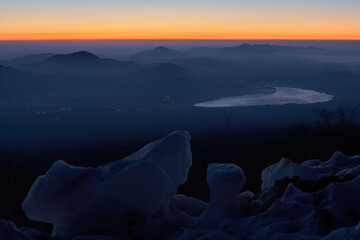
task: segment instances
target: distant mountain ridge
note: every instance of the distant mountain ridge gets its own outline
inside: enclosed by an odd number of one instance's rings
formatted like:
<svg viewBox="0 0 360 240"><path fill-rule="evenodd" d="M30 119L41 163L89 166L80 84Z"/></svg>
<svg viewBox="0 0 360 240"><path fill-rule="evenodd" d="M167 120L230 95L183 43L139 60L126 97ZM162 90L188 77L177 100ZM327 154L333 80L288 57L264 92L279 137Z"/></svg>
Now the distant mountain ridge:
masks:
<svg viewBox="0 0 360 240"><path fill-rule="evenodd" d="M29 64L39 63L45 60L54 55L53 53L42 53L40 54L34 54L28 55L10 60L11 61L1 61L2 64L6 66L15 67L22 65Z"/></svg>
<svg viewBox="0 0 360 240"><path fill-rule="evenodd" d="M176 59L183 58L187 57L187 54L183 52L167 48L163 46L159 46L151 50L148 50L140 52L129 58L132 60L134 60L141 63L148 63L161 62Z"/></svg>
<svg viewBox="0 0 360 240"><path fill-rule="evenodd" d="M260 44L249 44L245 43L240 45L231 47L216 48L210 47L195 47L187 51L196 56L221 57L232 56L232 57L236 56L240 57L244 55L255 55L253 56L259 55L282 54L290 53L295 54L310 53L312 52L317 53L326 51L324 49L312 47L306 47L284 46L280 45Z"/></svg>
<svg viewBox="0 0 360 240"><path fill-rule="evenodd" d="M323 50L323 49L311 47L302 47L284 46L280 45L260 44L255 44L251 45L246 43L243 44L238 46L232 47L225 47L218 50L222 52L229 54L233 54L246 53L250 54L269 53L281 52L292 51L318 51Z"/></svg>
<svg viewBox="0 0 360 240"><path fill-rule="evenodd" d="M13 80L15 79L18 80L25 80L25 81L32 78L34 74L33 73L21 70L20 70L16 68L0 65L0 85L3 84L7 84Z"/></svg>
<svg viewBox="0 0 360 240"><path fill-rule="evenodd" d="M297 54L313 52L319 52L324 51L324 49L309 47L281 46L283 45L257 44L249 44L245 43L237 46L217 48L213 47L196 47L186 50L181 51L170 49L166 47L162 46L157 47L153 49L140 52L136 54L129 58L140 63L158 63L171 62L175 60L184 59L189 59L203 57L208 57L212 58L221 57L223 58L229 56L236 57L236 56L240 57L244 55L255 55L278 54L284 54L288 53Z"/></svg>
<svg viewBox="0 0 360 240"><path fill-rule="evenodd" d="M67 54L53 54L49 53L43 54L35 54L16 59L10 64L0 62L2 65L7 66L15 67L19 69L37 73L59 73L80 74L121 75L138 72L143 72L150 71L149 74L159 75L166 75L170 72L180 74L183 69L175 69L180 66L187 69L194 68L193 66L211 69L219 67L226 67L227 62L222 61L231 59L236 60L248 61L249 57L282 58L286 58L289 56L298 56L321 52L325 49L310 47L299 47L263 44L249 44L245 43L237 46L220 48L208 47L197 47L186 50L176 50L161 46L145 51L139 52L128 59L132 61L121 61L112 59L102 58L92 53L85 51L79 51ZM160 64L166 63L177 64L176 67L169 65L165 68L148 70L152 68L149 64ZM160 71L165 72L160 74Z"/></svg>
<svg viewBox="0 0 360 240"><path fill-rule="evenodd" d="M64 54L54 55L48 58L43 61L45 63L74 63L72 62L79 63L90 62L94 61L98 61L102 58L100 58L94 54L91 53L86 51L79 51L77 52L76 52L68 54Z"/></svg>
<svg viewBox="0 0 360 240"><path fill-rule="evenodd" d="M21 68L30 71L38 72L43 73L63 73L86 74L125 74L140 69L140 65L134 62L126 62L110 59L101 58L89 52L85 51L79 51L74 53L66 54L60 54L54 55L50 57L39 63L34 64L22 65Z"/></svg>
<svg viewBox="0 0 360 240"><path fill-rule="evenodd" d="M182 68L175 64L171 63L163 63L165 64L160 64L154 67L141 70L137 72L137 75L142 76L146 78L169 78L176 77L182 75L186 73L186 69Z"/></svg>

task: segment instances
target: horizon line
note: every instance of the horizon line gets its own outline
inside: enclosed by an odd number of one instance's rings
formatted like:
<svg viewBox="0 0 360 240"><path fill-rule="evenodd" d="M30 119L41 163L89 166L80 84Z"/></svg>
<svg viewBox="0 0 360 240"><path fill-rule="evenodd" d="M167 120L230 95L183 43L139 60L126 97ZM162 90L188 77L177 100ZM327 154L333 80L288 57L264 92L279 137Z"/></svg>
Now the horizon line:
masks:
<svg viewBox="0 0 360 240"><path fill-rule="evenodd" d="M353 39L331 38L243 38L245 39L237 38L233 38L235 39L229 38L73 38L75 39L67 38L63 38L65 39L59 38L61 39L0 39L0 42L5 42L38 41L247 41L245 40L252 41L257 41L261 40L268 41L274 41L278 40L285 41L360 41L360 39Z"/></svg>

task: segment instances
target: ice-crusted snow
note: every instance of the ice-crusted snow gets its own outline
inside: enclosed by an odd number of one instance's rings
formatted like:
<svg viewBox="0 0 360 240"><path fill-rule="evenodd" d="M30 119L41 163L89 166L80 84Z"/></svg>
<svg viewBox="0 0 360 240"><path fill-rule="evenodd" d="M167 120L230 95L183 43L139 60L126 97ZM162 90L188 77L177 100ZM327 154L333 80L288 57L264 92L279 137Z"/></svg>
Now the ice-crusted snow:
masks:
<svg viewBox="0 0 360 240"><path fill-rule="evenodd" d="M278 180L286 178L292 178L296 176L301 180L313 180L313 181L322 177L333 176L358 175L360 168L360 156L348 157L343 154L339 152L335 152L333 156L326 162L322 162L318 160L311 160L305 161L301 164L294 163L290 160L286 158L281 159L279 163L274 164L264 169L262 173L262 189L264 190L270 187Z"/></svg>
<svg viewBox="0 0 360 240"><path fill-rule="evenodd" d="M69 237L65 238L61 237L52 236L46 233L39 231L35 229L22 227L21 228L17 228L14 223L10 221L0 220L0 239L3 240L119 240L119 238L114 237L110 236L100 235L88 235Z"/></svg>
<svg viewBox="0 0 360 240"><path fill-rule="evenodd" d="M353 227L345 228L340 228L334 231L327 236L322 239L323 240L338 240L342 239L347 240L359 240L360 238L360 222L359 224Z"/></svg>
<svg viewBox="0 0 360 240"><path fill-rule="evenodd" d="M265 169L262 175L263 183L263 191L258 194L245 192L238 195L241 200L237 207L231 206L228 211L233 211L233 217L219 215L216 210L205 212L202 218L207 214L206 218L211 220L214 224L200 225L196 228L179 231L175 238L187 240L194 239L202 239L213 234L222 233L221 239L247 239L251 240L270 239L320 240L347 239L360 239L359 223L360 219L360 194L358 190L360 186L360 179L359 170L360 160L359 156L349 157L337 152L326 162L315 160L306 161L301 164L297 164L288 159L283 159L279 162ZM226 204L227 200L223 199L222 204ZM211 200L208 208L211 208Z"/></svg>
<svg viewBox="0 0 360 240"><path fill-rule="evenodd" d="M87 168L70 166L63 161L56 161L45 175L38 178L31 188L23 203L23 208L27 216L33 220L54 224L54 235L68 236L85 234L94 232L107 233L117 236L124 236L133 235L139 238L166 227L167 223L177 222L180 214L175 211L173 202L178 186L186 181L188 172L192 162L190 147L190 135L186 132L176 131L159 140L149 144L137 152L124 159L96 168ZM176 201L181 203L181 198L177 197Z"/></svg>
<svg viewBox="0 0 360 240"><path fill-rule="evenodd" d="M203 227L216 226L219 219L224 219L238 215L239 215L240 211L240 201L239 194L246 181L245 174L241 168L233 164L209 164L207 171L207 181L209 185L210 189L210 200L209 205L199 220L198 225L199 227Z"/></svg>
<svg viewBox="0 0 360 240"><path fill-rule="evenodd" d="M28 240L77 240L160 239L184 240L217 239L232 240L236 239L259 240L267 239L272 240L336 240L340 239L353 240L360 240L360 156L348 157L337 151L328 161L308 160L299 165L285 158L265 169L262 174L262 192L256 193L242 190L246 180L244 172L239 166L232 164L209 164L207 174L207 180L210 190L210 202L206 203L194 198L176 193L178 186L186 181L188 172L192 162L190 147L190 135L186 132L176 131L159 140L149 144L137 152L124 159L95 168L74 167L62 161L55 162L45 175L36 180L23 203L24 210L28 217L34 220L52 223L55 227L52 235L30 228L18 228L10 221L0 220L0 239L9 240L21 239Z"/></svg>

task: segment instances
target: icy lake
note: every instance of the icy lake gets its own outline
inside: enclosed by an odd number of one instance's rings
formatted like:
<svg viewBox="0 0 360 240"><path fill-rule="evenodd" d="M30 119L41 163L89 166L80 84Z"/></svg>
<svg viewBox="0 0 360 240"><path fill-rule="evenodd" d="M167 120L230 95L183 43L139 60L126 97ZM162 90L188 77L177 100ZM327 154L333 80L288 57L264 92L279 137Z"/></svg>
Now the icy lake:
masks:
<svg viewBox="0 0 360 240"><path fill-rule="evenodd" d="M332 100L333 96L328 94L322 93L312 90L307 90L298 88L282 87L273 87L274 91L270 93L247 94L247 95L236 96L221 98L216 100L198 103L193 106L200 107L214 108L223 107L230 107L253 106L273 105L294 104L308 104L313 103L326 102Z"/></svg>

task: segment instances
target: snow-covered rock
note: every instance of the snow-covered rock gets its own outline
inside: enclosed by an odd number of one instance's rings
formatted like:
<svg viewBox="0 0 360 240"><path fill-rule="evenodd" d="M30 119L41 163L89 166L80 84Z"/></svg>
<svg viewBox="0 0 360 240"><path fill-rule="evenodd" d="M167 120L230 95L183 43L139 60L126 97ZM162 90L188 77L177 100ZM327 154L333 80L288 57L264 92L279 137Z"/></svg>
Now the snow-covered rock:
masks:
<svg viewBox="0 0 360 240"><path fill-rule="evenodd" d="M4 220L0 220L0 239L5 240L32 240L34 239L29 236L27 236L27 235L20 232L13 222Z"/></svg>
<svg viewBox="0 0 360 240"><path fill-rule="evenodd" d="M198 239L203 239L218 233L222 234L221 239L236 239L259 240L265 239L278 240L286 239L307 240L360 239L359 223L360 219L360 193L358 189L360 185L360 177L359 172L360 160L359 156L348 157L337 151L327 163L316 160L306 161L302 164L296 164L284 158L277 164L272 165L263 172L263 178L272 182L260 193L255 195L250 192L243 192L238 195L232 185L221 184L220 180L227 176L232 176L231 172L222 175L214 182L223 186L217 189L226 189L219 195L215 195L219 201L215 206L210 200L209 206L202 216L196 228L179 230L173 239L191 240ZM209 168L213 170L208 172L208 181L211 189L209 178L213 179L217 168L212 168L210 164ZM237 213L242 208L248 208L247 215ZM227 195L227 189L234 189L233 194ZM229 202L236 203L227 205L229 199L233 199ZM237 204L235 199L240 200Z"/></svg>
<svg viewBox="0 0 360 240"><path fill-rule="evenodd" d="M308 160L299 165L285 158L265 169L262 174L262 191L256 194L248 191L241 192L246 180L243 170L234 164L209 164L207 174L207 181L210 188L210 202L205 203L192 197L176 194L178 186L186 181L187 175L192 162L188 132L178 131L150 144L126 158L95 168L74 167L62 161L55 162L45 175L36 180L23 203L23 207L28 217L34 220L52 223L55 231L51 235L29 228L18 228L10 221L0 221L0 239L9 240L21 239L28 240L80 240L153 239L192 240L214 239L279 240L291 239L298 240L335 240L339 239L356 240L360 238L360 156L349 157L337 152L326 162L315 160Z"/></svg>
<svg viewBox="0 0 360 240"><path fill-rule="evenodd" d="M207 181L209 185L210 189L210 200L209 205L201 217L198 224L199 227L208 227L216 225L218 221L230 217L238 216L240 213L240 199L238 196L240 192L246 181L245 174L241 168L233 164L209 164L207 171Z"/></svg>
<svg viewBox="0 0 360 240"><path fill-rule="evenodd" d="M360 238L360 222L359 224L353 227L345 228L340 228L332 232L328 235L322 238L321 240L337 240L341 239L348 240L359 240Z"/></svg>
<svg viewBox="0 0 360 240"><path fill-rule="evenodd" d="M208 204L198 199L183 195L179 194L177 194L173 199L173 204L175 204L177 209L179 209L189 216L196 217L200 217L208 206Z"/></svg>
<svg viewBox="0 0 360 240"><path fill-rule="evenodd" d="M38 178L33 185L23 203L23 208L27 216L33 220L54 224L54 235L68 236L101 233L128 238L133 237L142 238L167 234L166 228L173 230L168 225L179 225L179 211L174 214L174 199L178 186L186 181L188 172L192 162L190 147L190 136L188 132L176 131L161 139L147 145L137 152L124 159L96 168L73 167L62 161L55 162L45 175ZM181 217L181 221L185 221L185 212ZM177 199L178 204L182 201Z"/></svg>
<svg viewBox="0 0 360 240"><path fill-rule="evenodd" d="M3 240L121 240L118 238L109 236L101 235L89 235L70 237L65 237L67 238L53 236L35 229L25 227L17 228L14 223L10 221L0 220L0 239Z"/></svg>
<svg viewBox="0 0 360 240"><path fill-rule="evenodd" d="M294 163L290 160L286 158L282 158L279 163L276 163L264 169L262 173L262 191L272 186L275 182L275 181L287 178L299 177L300 180L310 180L314 181L322 177L336 176L343 176L349 174L356 175L360 173L360 156L348 157L339 152L335 152L333 156L326 162L322 162L318 160L310 160L306 161L301 164Z"/></svg>
<svg viewBox="0 0 360 240"><path fill-rule="evenodd" d="M289 184L282 196L278 199L274 201L271 207L266 212L247 217L217 218L213 225L204 227L202 226L194 229L180 230L175 239L190 240L199 239L203 239L213 233L222 233L222 239L236 239L259 240L265 239L278 240L286 239L305 240L312 240L359 239L360 233L358 223L360 220L360 213L358 212L360 199L356 190L360 185L360 176L350 181L343 183L334 183L320 191L315 193L306 193L294 186L294 184ZM355 196L349 197L352 193Z"/></svg>

